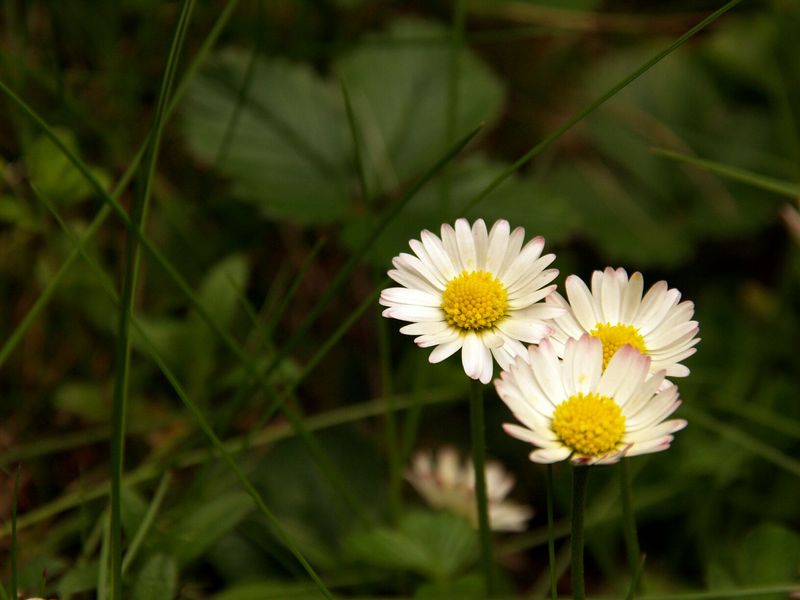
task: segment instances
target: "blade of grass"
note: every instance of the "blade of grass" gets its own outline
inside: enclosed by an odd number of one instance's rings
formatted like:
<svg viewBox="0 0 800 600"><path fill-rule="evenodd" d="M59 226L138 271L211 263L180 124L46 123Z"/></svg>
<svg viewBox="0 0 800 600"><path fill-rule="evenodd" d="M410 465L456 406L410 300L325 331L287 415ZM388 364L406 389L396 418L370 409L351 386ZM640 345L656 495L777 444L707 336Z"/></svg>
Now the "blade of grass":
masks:
<svg viewBox="0 0 800 600"><path fill-rule="evenodd" d="M775 465L796 476L800 477L800 462L783 453L769 445L737 428L713 417L695 406L682 405L682 409L686 414L689 420L733 442L743 449L770 462Z"/></svg>
<svg viewBox="0 0 800 600"><path fill-rule="evenodd" d="M570 118L563 124L543 139L493 180L467 204L461 213L465 214L475 207L506 179L590 114L681 46L692 37L739 4L743 0L731 0L695 25L665 48Z"/></svg>
<svg viewBox="0 0 800 600"><path fill-rule="evenodd" d="M688 164L714 173L724 177L743 182L758 188L796 199L800 197L800 184L785 181L763 175L737 167L685 154L662 148L653 148L652 153L682 163Z"/></svg>
<svg viewBox="0 0 800 600"><path fill-rule="evenodd" d="M10 589L12 598L18 598L18 550L17 527L17 515L19 488L20 473L21 469L19 464L16 469L13 493L12 504L11 535L11 547L10 551L11 573L11 578Z"/></svg>
<svg viewBox="0 0 800 600"><path fill-rule="evenodd" d="M632 480L628 466L629 462L627 458L623 458L619 464L619 472L620 490L622 514L622 521L625 543L631 574L637 581L638 586L637 570L642 562L639 544L633 503Z"/></svg>
<svg viewBox="0 0 800 600"><path fill-rule="evenodd" d="M553 528L554 520L553 510L554 508L553 479L552 465L547 463L546 476L546 493L547 497L546 501L548 540L548 555L549 577L549 585L551 600L557 600L557 595L556 559L555 552L555 540Z"/></svg>
<svg viewBox="0 0 800 600"><path fill-rule="evenodd" d="M358 124L355 115L350 94L343 80L340 80L340 85L345 105L347 119L354 145L354 159L363 200L365 204L369 204L369 192L367 176L366 172L364 152L362 146L362 140Z"/></svg>
<svg viewBox="0 0 800 600"><path fill-rule="evenodd" d="M633 574L630 586L625 600L634 600L639 587L641 577L644 571L644 567L646 559L646 555L642 554L638 561L636 567L633 571Z"/></svg>
<svg viewBox="0 0 800 600"><path fill-rule="evenodd" d="M107 588L108 587L110 551L110 519L106 511L103 518L104 523L103 530L103 534L99 562L97 586L97 600L104 600L108 597Z"/></svg>
<svg viewBox="0 0 800 600"><path fill-rule="evenodd" d="M115 354L115 368L112 419L111 457L112 482L110 499L111 509L111 519L110 523L112 600L122 600L122 534L121 511L122 475L124 464L125 427L131 352L130 323L133 315L140 261L140 235L132 235L128 235L118 331ZM141 194L136 195L131 210L131 221L136 231L140 231L146 220L167 106L185 37L196 0L184 0L168 57L156 107L152 128L153 134L148 149Z"/></svg>
<svg viewBox="0 0 800 600"><path fill-rule="evenodd" d="M721 403L716 408L747 419L770 428L778 432L796 439L800 439L800 421L790 418L783 414L778 415L766 408L758 405L742 404L739 403L730 405Z"/></svg>
<svg viewBox="0 0 800 600"><path fill-rule="evenodd" d="M139 527L130 543L122 564L122 573L125 574L133 561L153 522L163 500L171 480L170 472L166 472L162 477L145 514Z"/></svg>
<svg viewBox="0 0 800 600"><path fill-rule="evenodd" d="M492 547L491 532L489 517L486 481L485 440L485 429L483 385L480 381L472 380L470 388L470 423L475 493L476 511L478 519L479 537L482 569L488 598L496 593L496 581Z"/></svg>
<svg viewBox="0 0 800 600"><path fill-rule="evenodd" d="M449 146L454 142L459 106L459 98L458 91L461 63L461 54L464 41L465 17L465 0L456 0L453 4L453 12L449 47L447 91L445 110L445 146ZM441 210L443 222L447 220L450 213L451 198L452 168L448 165L442 173L441 186Z"/></svg>

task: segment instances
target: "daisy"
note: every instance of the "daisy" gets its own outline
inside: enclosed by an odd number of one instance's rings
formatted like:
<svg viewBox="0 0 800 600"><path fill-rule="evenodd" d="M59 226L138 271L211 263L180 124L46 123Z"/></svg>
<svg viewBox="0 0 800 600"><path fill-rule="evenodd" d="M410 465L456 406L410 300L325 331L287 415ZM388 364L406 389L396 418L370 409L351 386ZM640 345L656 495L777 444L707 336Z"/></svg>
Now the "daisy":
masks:
<svg viewBox="0 0 800 600"><path fill-rule="evenodd" d="M603 369L620 348L627 344L651 358L650 366L652 373L664 369L668 377L686 377L690 370L679 362L695 353L699 328L697 321L691 320L695 305L689 301L679 302L681 295L677 289L668 289L667 282L661 281L653 285L642 298L643 280L641 273L637 272L630 276L621 268L615 270L609 267L602 271L594 271L591 281L591 291L580 278L574 275L567 277L565 286L569 303L555 291L546 300L549 305L568 309L563 315L554 318L554 332L552 338L560 355L563 356L564 345L569 338L580 338L585 332L599 339L603 346Z"/></svg>
<svg viewBox="0 0 800 600"><path fill-rule="evenodd" d="M618 462L622 457L662 451L669 447L675 433L687 425L684 419L663 420L676 410L680 404L677 386L662 386L665 370L650 374L651 358L641 354L631 345L624 346L612 356L604 370L604 345L598 338L585 334L579 340L569 339L565 346L564 359L559 358L551 340L543 340L538 347L529 347L527 361L522 356L494 382L498 393L524 427L505 423L504 428L509 435L530 443L537 447L530 455L532 462L551 463L569 459L576 464L608 464Z"/></svg>
<svg viewBox="0 0 800 600"><path fill-rule="evenodd" d="M540 302L557 287L549 284L558 274L557 269L546 269L556 257L552 254L541 255L544 245L543 237L535 237L523 247L524 228L517 228L512 232L507 221L498 219L489 232L483 220L479 219L470 227L467 219L458 219L454 227L443 223L440 237L427 230L422 231L420 239L408 242L414 254L402 253L393 259L394 269L387 274L402 286L382 290L379 303L386 307L382 315L411 323L400 329L401 333L417 336L414 341L421 347L434 347L429 357L430 363L438 363L460 350L464 370L469 377L488 383L492 378L494 356L501 368L509 365L515 356L526 353L524 343L537 343L553 331L544 320L563 314L565 309Z"/></svg>
<svg viewBox="0 0 800 600"><path fill-rule="evenodd" d="M431 507L444 509L468 519L473 527L477 527L478 522L475 498L475 480L473 464L470 460L462 462L454 447L444 446L436 453L419 452L415 456L412 469L406 473L406 478ZM499 462L487 461L485 469L489 510L489 520L491 529L498 531L523 531L534 512L530 507L514 503L505 498L514 486L514 478Z"/></svg>

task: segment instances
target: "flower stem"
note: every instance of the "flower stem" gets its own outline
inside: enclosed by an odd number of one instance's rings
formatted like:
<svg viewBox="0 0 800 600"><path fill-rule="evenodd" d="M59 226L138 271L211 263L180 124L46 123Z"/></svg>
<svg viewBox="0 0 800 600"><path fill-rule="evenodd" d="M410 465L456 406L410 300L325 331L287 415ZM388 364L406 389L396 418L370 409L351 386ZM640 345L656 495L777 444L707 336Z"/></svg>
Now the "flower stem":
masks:
<svg viewBox="0 0 800 600"><path fill-rule="evenodd" d="M571 571L573 600L585 600L584 569L584 523L585 501L589 471L589 467L581 466L574 466L573 471L572 513L571 548Z"/></svg>
<svg viewBox="0 0 800 600"><path fill-rule="evenodd" d="M557 582L556 567L555 546L554 527L553 504L553 481L552 464L547 464L546 490L547 500L547 517L548 539L549 571L550 588L551 600L557 600Z"/></svg>
<svg viewBox="0 0 800 600"><path fill-rule="evenodd" d="M487 593L490 597L495 592L495 583L491 543L485 473L485 425L483 401L483 385L475 379L472 383L470 390L470 411L472 446L475 477L475 490L477 508L482 565L486 584Z"/></svg>
<svg viewBox="0 0 800 600"><path fill-rule="evenodd" d="M622 512L623 526L626 548L631 572L633 576L640 569L641 555L638 539L632 496L632 484L630 472L628 468L628 459L623 458L620 462L620 476Z"/></svg>

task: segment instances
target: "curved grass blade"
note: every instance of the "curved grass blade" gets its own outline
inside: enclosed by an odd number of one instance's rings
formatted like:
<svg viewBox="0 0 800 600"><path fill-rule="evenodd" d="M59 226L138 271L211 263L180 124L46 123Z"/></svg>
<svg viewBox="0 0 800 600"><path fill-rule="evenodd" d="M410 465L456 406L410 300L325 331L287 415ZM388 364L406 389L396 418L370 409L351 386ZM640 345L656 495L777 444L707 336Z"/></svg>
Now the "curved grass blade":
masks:
<svg viewBox="0 0 800 600"><path fill-rule="evenodd" d="M485 188L474 197L461 212L465 214L475 207L506 179L564 134L627 86L649 70L699 32L739 4L743 0L731 0L698 23L645 63L569 119L526 153L500 174Z"/></svg>
<svg viewBox="0 0 800 600"><path fill-rule="evenodd" d="M147 534L163 501L165 495L171 480L170 472L166 472L162 477L139 527L130 543L122 564L122 573L125 574L133 561Z"/></svg>
<svg viewBox="0 0 800 600"><path fill-rule="evenodd" d="M131 348L130 325L133 314L140 262L140 235L133 235L129 233L128 237L123 285L120 307L120 315L115 354L115 369L112 420L111 459L112 482L110 499L111 509L111 519L110 523L112 600L122 600L122 515L121 498L122 472L124 468L124 444ZM186 0L183 4L167 61L156 108L152 129L153 133L147 152L147 159L141 193L136 196L132 205L130 219L135 229L139 232L146 220L167 106L184 40L196 0Z"/></svg>
<svg viewBox="0 0 800 600"><path fill-rule="evenodd" d="M688 164L711 172L724 177L743 182L758 188L796 199L800 198L800 184L785 181L767 176L737 167L685 154L662 148L653 148L652 153L682 163Z"/></svg>

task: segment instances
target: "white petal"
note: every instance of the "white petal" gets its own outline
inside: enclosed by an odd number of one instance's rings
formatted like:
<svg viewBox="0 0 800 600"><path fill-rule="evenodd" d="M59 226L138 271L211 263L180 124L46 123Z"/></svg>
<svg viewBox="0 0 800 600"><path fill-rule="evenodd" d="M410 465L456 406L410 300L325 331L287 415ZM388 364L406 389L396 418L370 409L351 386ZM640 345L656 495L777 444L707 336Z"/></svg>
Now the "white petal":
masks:
<svg viewBox="0 0 800 600"><path fill-rule="evenodd" d="M455 228L456 240L460 259L464 270L469 271L473 271L478 270L477 257L474 240L468 221L462 218L456 221Z"/></svg>
<svg viewBox="0 0 800 600"><path fill-rule="evenodd" d="M501 219L494 223L489 234L486 264L485 270L495 274L499 272L502 266L508 246L510 227L508 221Z"/></svg>
<svg viewBox="0 0 800 600"><path fill-rule="evenodd" d="M442 321L440 322L421 322L408 324L400 328L400 333L407 335L426 335L440 333L451 328L446 321Z"/></svg>
<svg viewBox="0 0 800 600"><path fill-rule="evenodd" d="M645 442L632 444L625 452L625 456L629 457L643 454L659 452L668 449L673 438L672 436L665 436L665 437Z"/></svg>
<svg viewBox="0 0 800 600"><path fill-rule="evenodd" d="M622 278L615 270L608 267L605 271L601 283L601 306L603 315L602 322L618 323L621 310L622 282Z"/></svg>
<svg viewBox="0 0 800 600"><path fill-rule="evenodd" d="M459 332L451 328L448 328L441 332L430 334L421 335L415 338L414 341L419 347L425 348L449 343L456 340L460 336Z"/></svg>
<svg viewBox="0 0 800 600"><path fill-rule="evenodd" d="M387 288L382 291L380 297L380 303L385 306L390 306L394 304L416 305L432 307L439 307L442 303L441 295L435 295L425 291L403 288Z"/></svg>
<svg viewBox="0 0 800 600"><path fill-rule="evenodd" d="M457 274L450 257L446 253L441 240L434 234L424 229L421 234L421 240L427 253L436 269L446 281L453 279Z"/></svg>
<svg viewBox="0 0 800 600"><path fill-rule="evenodd" d="M411 289L417 289L440 295L442 290L444 289L444 285L437 282L433 282L425 278L418 273L405 269L393 269L388 272L389 277L406 288Z"/></svg>
<svg viewBox="0 0 800 600"><path fill-rule="evenodd" d="M529 458L531 461L542 464L549 464L565 460L572 454L570 449L562 446L562 447L543 449L536 450L530 453Z"/></svg>
<svg viewBox="0 0 800 600"><path fill-rule="evenodd" d="M510 337L528 343L537 343L542 339L550 335L553 329L541 321L535 320L528 320L513 316L504 319L497 324L497 328Z"/></svg>
<svg viewBox="0 0 800 600"><path fill-rule="evenodd" d="M594 300L589 290L581 279L574 275L569 275L566 280L565 285L570 305L577 321L586 332L591 332L599 321Z"/></svg>
<svg viewBox="0 0 800 600"><path fill-rule="evenodd" d="M489 360L491 360L491 356L488 349L484 346L479 337L474 333L469 333L463 337L462 360L462 365L466 374L473 379L478 379L484 374L484 352L489 355Z"/></svg>
<svg viewBox="0 0 800 600"><path fill-rule="evenodd" d="M559 444L558 437L549 429L535 431L515 424L504 424L503 428L506 433L520 440L524 441L541 448L548 448L553 446L554 442Z"/></svg>
<svg viewBox="0 0 800 600"><path fill-rule="evenodd" d="M624 443L633 443L644 442L670 435L686 427L688 422L683 419L674 419L669 421L664 421L653 427L633 432L626 433L623 439Z"/></svg>
<svg viewBox="0 0 800 600"><path fill-rule="evenodd" d="M562 382L561 372L562 368L550 339L545 339L536 347L529 347L529 357L530 369L543 393L551 405L549 411L550 415L554 407L568 398L567 394Z"/></svg>
<svg viewBox="0 0 800 600"><path fill-rule="evenodd" d="M455 269L459 273L463 272L465 269L461 262L458 250L455 231L450 224L443 224L441 227L441 238L445 251L450 258Z"/></svg>
<svg viewBox="0 0 800 600"><path fill-rule="evenodd" d="M463 344L463 337L460 336L452 342L438 346L432 351L429 357L429 362L434 364L442 361L461 349Z"/></svg>
<svg viewBox="0 0 800 600"><path fill-rule="evenodd" d="M627 284L624 288L621 308L620 311L620 322L627 323L632 323L641 303L643 288L643 278L640 272L634 272L631 276Z"/></svg>
<svg viewBox="0 0 800 600"><path fill-rule="evenodd" d="M517 227L510 234L506 248L504 257L500 267L496 272L497 276L502 280L501 274L505 272L512 263L518 256L521 250L525 235L525 231L522 227Z"/></svg>
<svg viewBox="0 0 800 600"><path fill-rule="evenodd" d="M399 256L395 257L393 262L399 270L407 270L430 282L438 289L444 290L448 280L442 276L432 263L423 262L416 256L402 252Z"/></svg>
<svg viewBox="0 0 800 600"><path fill-rule="evenodd" d="M517 257L498 276L507 288L511 288L519 280L529 274L532 270L532 266L540 256L545 242L543 237L539 236L528 242Z"/></svg>
<svg viewBox="0 0 800 600"><path fill-rule="evenodd" d="M386 308L381 315L403 321L414 322L428 321L433 322L439 322L444 320L444 314L441 309L432 307L404 305L398 305Z"/></svg>
<svg viewBox="0 0 800 600"><path fill-rule="evenodd" d="M488 233L486 225L483 219L477 219L472 227L472 234L474 242L476 254L476 268L479 270L486 270L486 266L489 240L488 239Z"/></svg>
<svg viewBox="0 0 800 600"><path fill-rule="evenodd" d="M603 373L597 388L598 393L614 399L617 404L624 409L636 390L642 386L650 369L650 359L640 354L636 349L629 345L625 345L614 354Z"/></svg>
<svg viewBox="0 0 800 600"><path fill-rule="evenodd" d="M586 334L575 344L571 346L573 351L567 350L564 363L562 368L572 386L572 390L568 389L565 383L565 391L571 396L576 393L589 394L595 389L602 373L602 342L598 339Z"/></svg>
<svg viewBox="0 0 800 600"><path fill-rule="evenodd" d="M567 302L561 295L556 292L552 292L546 299L546 304L563 310L562 315L553 317L553 322L555 327L558 332L562 333L564 338L580 338L583 333L587 332L577 321L572 310Z"/></svg>

